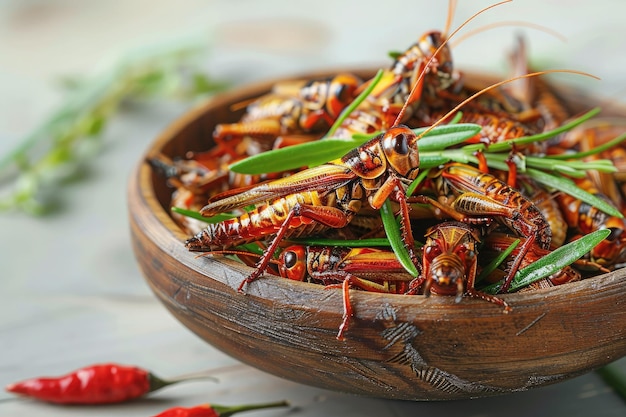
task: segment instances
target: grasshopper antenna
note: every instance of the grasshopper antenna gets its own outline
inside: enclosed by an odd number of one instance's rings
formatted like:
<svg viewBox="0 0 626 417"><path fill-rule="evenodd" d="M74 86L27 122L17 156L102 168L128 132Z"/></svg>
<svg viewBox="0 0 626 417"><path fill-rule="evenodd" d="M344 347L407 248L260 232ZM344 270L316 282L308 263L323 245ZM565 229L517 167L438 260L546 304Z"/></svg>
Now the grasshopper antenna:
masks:
<svg viewBox="0 0 626 417"><path fill-rule="evenodd" d="M446 21L442 35L443 38L447 38L447 35L452 25L452 23L454 16L456 10L457 2L456 0L449 0L448 12L447 16Z"/></svg>
<svg viewBox="0 0 626 417"><path fill-rule="evenodd" d="M457 37L455 41L451 42L453 47L457 47L462 42L480 33L493 29L503 27L513 27L511 26L526 27L535 29L550 35L566 43L568 38L564 35L548 27L530 22L524 21L510 20L512 21L501 21L487 24L467 32Z"/></svg>

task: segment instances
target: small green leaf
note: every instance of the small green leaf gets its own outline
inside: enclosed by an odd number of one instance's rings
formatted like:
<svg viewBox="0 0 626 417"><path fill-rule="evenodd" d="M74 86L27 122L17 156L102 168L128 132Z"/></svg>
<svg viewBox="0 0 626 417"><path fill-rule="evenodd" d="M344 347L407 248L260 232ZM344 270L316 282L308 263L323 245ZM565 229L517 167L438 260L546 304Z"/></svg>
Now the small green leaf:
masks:
<svg viewBox="0 0 626 417"><path fill-rule="evenodd" d="M405 53L398 51L390 51L389 50L388 55L391 59L396 60Z"/></svg>
<svg viewBox="0 0 626 417"><path fill-rule="evenodd" d="M195 72L192 77L192 93L199 94L197 95L204 94L214 93L214 92L223 90L229 85L225 82L216 80L206 74L199 72Z"/></svg>
<svg viewBox="0 0 626 417"><path fill-rule="evenodd" d="M387 199L381 207L380 212L386 234L392 248L397 258L408 273L415 277L419 275L417 269L413 263L402 239L400 228L393 213L389 199Z"/></svg>
<svg viewBox="0 0 626 417"><path fill-rule="evenodd" d="M538 170L529 168L527 172L533 179L542 184L557 190L559 190L595 207L609 215L621 218L623 217L622 213L612 205L579 187L572 181L564 177L560 177Z"/></svg>
<svg viewBox="0 0 626 417"><path fill-rule="evenodd" d="M555 159L550 156L539 157L535 156L525 156L524 159L527 166L544 170L550 170L562 172L568 174L576 175L580 174L584 176L586 171L591 170L595 170L608 173L616 172L616 169L612 161L605 159L591 161ZM487 152L485 157L489 157Z"/></svg>
<svg viewBox="0 0 626 417"><path fill-rule="evenodd" d="M456 160L455 158L451 158L447 156L445 152L429 152L425 154L420 154L420 170L426 170L437 167L451 161ZM461 162L460 160L456 162Z"/></svg>
<svg viewBox="0 0 626 417"><path fill-rule="evenodd" d="M462 119L463 115L462 111L457 111L453 117L448 124L451 125L458 124L461 119Z"/></svg>
<svg viewBox="0 0 626 417"><path fill-rule="evenodd" d="M420 152L420 169L424 170L434 168L451 161L463 163L472 163L477 164L478 162L476 157L465 153L459 149L455 149L453 150L448 150L429 152Z"/></svg>
<svg viewBox="0 0 626 417"><path fill-rule="evenodd" d="M249 252L253 255L262 256L264 253L264 249L262 248L258 245L254 243L248 243L250 244L245 244L239 245L235 248L245 251Z"/></svg>
<svg viewBox="0 0 626 417"><path fill-rule="evenodd" d="M599 108L594 108L581 116L548 132L543 132L539 134L514 139L489 145L490 152L497 152L510 151L514 145L518 146L528 144L545 140L572 129L593 117L599 113L601 109Z"/></svg>
<svg viewBox="0 0 626 417"><path fill-rule="evenodd" d="M482 129L478 124L466 123L460 124L451 122L450 124L437 126L433 129L429 130L430 126L415 128L411 129L417 136L424 135L420 138L419 145L419 152L438 151L462 143L476 134ZM352 139L363 143L381 134L381 130L367 134L357 132L352 135Z"/></svg>
<svg viewBox="0 0 626 417"><path fill-rule="evenodd" d="M576 261L587 253L610 234L610 230L606 229L600 229L556 249L532 264L518 271L513 280L510 287L509 292L514 291L527 286L537 281L553 274ZM487 287L483 291L490 293L498 293L501 287L501 282Z"/></svg>
<svg viewBox="0 0 626 417"><path fill-rule="evenodd" d="M626 140L626 133L624 133L619 136L601 145L595 146L594 148L587 151L572 153L566 153L555 155L550 155L549 158L554 159L566 159L579 160L592 155L598 154L614 147L618 145Z"/></svg>
<svg viewBox="0 0 626 417"><path fill-rule="evenodd" d="M583 256L587 253L603 240L609 236L611 232L607 229L600 229L556 249L532 264L518 271L512 283L509 291L513 291L526 286L538 280L554 274L564 267L569 265Z"/></svg>
<svg viewBox="0 0 626 417"><path fill-rule="evenodd" d="M461 124L454 124L437 126L418 141L418 147L420 152L425 152L441 150L461 143L474 136L481 131L482 127L476 124L465 123ZM428 128L422 128L420 129L413 129L414 132L419 135Z"/></svg>
<svg viewBox="0 0 626 417"><path fill-rule="evenodd" d="M507 249L499 254L487 265L483 268L481 272L476 279L476 283L480 282L486 278L490 274L512 253L519 244L521 240L517 238Z"/></svg>
<svg viewBox="0 0 626 417"><path fill-rule="evenodd" d="M85 135L91 136L95 136L100 134L103 130L106 123L106 116L95 114L85 120L86 125L85 128Z"/></svg>
<svg viewBox="0 0 626 417"><path fill-rule="evenodd" d="M349 139L345 139L329 138L318 141L305 143L301 144L273 150L254 155L234 163L229 166L229 170L239 173L252 175L296 169L306 166L313 166L333 160L361 144Z"/></svg>
<svg viewBox="0 0 626 417"><path fill-rule="evenodd" d="M552 168L554 172L555 171L561 174L574 178L583 178L586 176L584 171L579 170L571 166L563 164L555 164Z"/></svg>
<svg viewBox="0 0 626 417"><path fill-rule="evenodd" d="M219 222L230 219L236 217L228 214L219 214L209 217L202 216L199 212L178 207L173 206L175 207L171 207L171 211L178 214L198 220L202 221L209 224L219 223Z"/></svg>

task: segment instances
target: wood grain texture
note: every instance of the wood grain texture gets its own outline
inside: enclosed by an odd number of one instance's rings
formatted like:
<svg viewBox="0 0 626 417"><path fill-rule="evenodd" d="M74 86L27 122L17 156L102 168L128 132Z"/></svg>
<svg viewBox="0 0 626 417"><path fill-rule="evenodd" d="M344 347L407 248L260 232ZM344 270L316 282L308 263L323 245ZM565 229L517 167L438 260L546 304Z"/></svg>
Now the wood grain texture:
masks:
<svg viewBox="0 0 626 417"><path fill-rule="evenodd" d="M341 290L325 290L320 286L287 280L268 275L249 285L246 296L236 292L236 288L251 270L236 262L221 258L199 257L184 247L183 240L187 238L170 218L167 209L171 191L143 160L159 151L171 156L182 155L188 150L204 150L210 145L214 124L238 120L240 115L229 111L229 106L268 91L272 82L250 86L222 95L178 120L155 141L139 164L128 186L129 216L133 248L144 276L154 293L179 321L209 343L237 359L270 373L295 381L323 388L377 397L413 400L442 400L480 397L524 390L564 380L590 371L626 355L626 270L558 287L502 296L514 309L509 315L493 304L466 298L456 305L452 297L405 296L351 291L355 315L344 342L335 338L342 317ZM578 97L570 101L574 110L590 109L589 99Z"/></svg>

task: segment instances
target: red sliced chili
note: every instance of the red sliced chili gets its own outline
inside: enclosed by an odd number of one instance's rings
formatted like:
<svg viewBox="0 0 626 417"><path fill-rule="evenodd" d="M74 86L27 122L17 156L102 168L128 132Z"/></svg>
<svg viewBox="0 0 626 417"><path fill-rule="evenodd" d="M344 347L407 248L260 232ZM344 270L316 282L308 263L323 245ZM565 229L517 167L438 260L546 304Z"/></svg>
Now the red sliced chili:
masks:
<svg viewBox="0 0 626 417"><path fill-rule="evenodd" d="M283 401L278 402L234 406L227 406L204 404L192 407L177 407L171 408L160 413L153 417L228 417L236 413L246 411L277 407L289 406L289 402Z"/></svg>
<svg viewBox="0 0 626 417"><path fill-rule="evenodd" d="M185 380L184 378L168 381L157 377L150 372L139 367L110 364L98 364L78 369L66 375L55 377L43 377L30 379L8 385L6 391L44 401L61 404L96 404L117 403L126 401L140 397L164 387Z"/></svg>

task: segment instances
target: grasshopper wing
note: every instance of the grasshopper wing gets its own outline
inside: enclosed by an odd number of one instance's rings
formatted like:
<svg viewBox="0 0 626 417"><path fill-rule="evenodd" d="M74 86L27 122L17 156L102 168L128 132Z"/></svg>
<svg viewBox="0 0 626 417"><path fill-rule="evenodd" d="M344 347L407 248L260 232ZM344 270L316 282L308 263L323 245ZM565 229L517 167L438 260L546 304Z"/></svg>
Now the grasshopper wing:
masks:
<svg viewBox="0 0 626 417"><path fill-rule="evenodd" d="M271 201L289 195L307 191L315 191L326 193L334 190L353 180L357 176L346 166L331 164L325 164L304 170L287 177L263 183L251 188L243 189L241 193L228 192L228 196L211 201L200 210L201 215L208 217L247 206Z"/></svg>

